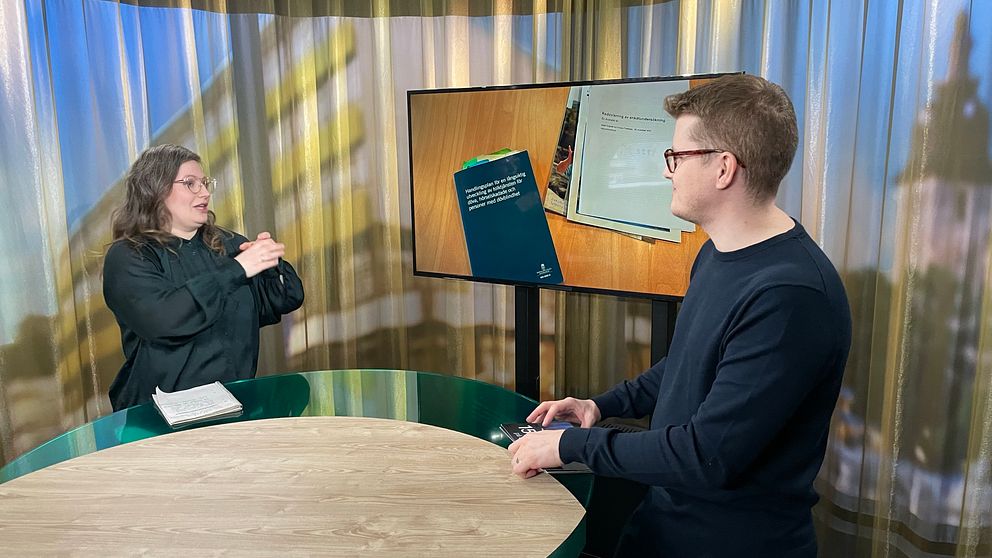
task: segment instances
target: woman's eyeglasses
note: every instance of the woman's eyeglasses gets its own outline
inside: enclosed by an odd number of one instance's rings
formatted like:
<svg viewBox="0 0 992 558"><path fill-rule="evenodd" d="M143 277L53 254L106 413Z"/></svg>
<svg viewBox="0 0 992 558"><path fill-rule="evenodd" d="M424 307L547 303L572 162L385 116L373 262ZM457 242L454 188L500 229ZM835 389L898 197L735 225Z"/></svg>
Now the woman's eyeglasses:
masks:
<svg viewBox="0 0 992 558"><path fill-rule="evenodd" d="M173 183L182 183L188 188L191 193L196 194L205 188L207 192L212 194L215 191L217 183L217 179L210 177L197 178L192 176L188 176L182 179L174 181Z"/></svg>

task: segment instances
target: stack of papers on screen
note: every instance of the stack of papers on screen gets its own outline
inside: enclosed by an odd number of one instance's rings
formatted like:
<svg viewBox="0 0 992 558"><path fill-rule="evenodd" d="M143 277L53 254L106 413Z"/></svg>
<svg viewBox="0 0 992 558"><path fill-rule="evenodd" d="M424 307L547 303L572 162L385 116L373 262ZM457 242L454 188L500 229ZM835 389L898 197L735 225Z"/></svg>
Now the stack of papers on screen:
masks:
<svg viewBox="0 0 992 558"><path fill-rule="evenodd" d="M242 412L242 405L219 381L214 383L174 392L163 392L158 387L152 397L155 407L170 426L174 428L205 420L225 418L239 416Z"/></svg>
<svg viewBox="0 0 992 558"><path fill-rule="evenodd" d="M567 209L567 197L572 174L577 125L580 108L580 101L585 87L575 86L570 88L559 138L549 175L544 204L546 210L565 216Z"/></svg>
<svg viewBox="0 0 992 558"><path fill-rule="evenodd" d="M667 96L688 90L688 81L677 80L579 86L571 89L544 205L547 210L563 214L570 221L612 230L642 238L680 242L682 232L693 232L696 226L671 214L672 184L664 175L664 151L672 146L675 119L664 111L662 100Z"/></svg>

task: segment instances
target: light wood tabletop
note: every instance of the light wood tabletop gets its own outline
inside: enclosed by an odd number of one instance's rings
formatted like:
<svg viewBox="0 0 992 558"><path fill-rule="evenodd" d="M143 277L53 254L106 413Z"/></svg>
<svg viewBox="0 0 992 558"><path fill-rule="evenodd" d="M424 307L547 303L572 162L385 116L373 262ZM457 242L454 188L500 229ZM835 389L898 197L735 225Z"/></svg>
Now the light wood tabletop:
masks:
<svg viewBox="0 0 992 558"><path fill-rule="evenodd" d="M565 488L545 473L526 481L512 475L506 450L485 440L434 426L387 419L348 417L300 417L239 422L173 433L102 450L53 465L0 485L0 554L7 556L41 555L298 556L324 555L347 556L548 556L577 528L585 510Z"/></svg>

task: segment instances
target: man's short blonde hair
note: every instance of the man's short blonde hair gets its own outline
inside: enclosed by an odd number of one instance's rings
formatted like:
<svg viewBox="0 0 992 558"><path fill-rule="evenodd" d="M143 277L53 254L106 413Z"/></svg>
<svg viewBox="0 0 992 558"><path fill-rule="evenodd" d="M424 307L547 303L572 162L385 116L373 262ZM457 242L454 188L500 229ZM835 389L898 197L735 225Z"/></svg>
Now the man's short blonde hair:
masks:
<svg viewBox="0 0 992 558"><path fill-rule="evenodd" d="M669 96L665 100L665 110L673 116L694 115L701 120L689 135L704 148L713 148L732 152L745 168L748 189L756 201L764 201L776 195L779 185L790 167L798 144L797 120L792 102L781 87L758 76L744 75L731 75L718 78L710 82L681 93Z"/></svg>

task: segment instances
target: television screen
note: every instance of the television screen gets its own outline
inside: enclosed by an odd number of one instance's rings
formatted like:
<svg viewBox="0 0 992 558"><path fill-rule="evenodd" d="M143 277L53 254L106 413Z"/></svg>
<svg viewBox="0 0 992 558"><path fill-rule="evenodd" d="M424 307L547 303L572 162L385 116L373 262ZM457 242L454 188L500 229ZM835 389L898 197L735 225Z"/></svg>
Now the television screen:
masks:
<svg viewBox="0 0 992 558"><path fill-rule="evenodd" d="M674 119L663 110L664 98L714 79L716 75L435 90L408 91L414 272L418 275L662 299L678 299L684 295L693 258L707 237L699 228L670 214L671 182L664 177L664 151L671 147Z"/></svg>

